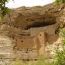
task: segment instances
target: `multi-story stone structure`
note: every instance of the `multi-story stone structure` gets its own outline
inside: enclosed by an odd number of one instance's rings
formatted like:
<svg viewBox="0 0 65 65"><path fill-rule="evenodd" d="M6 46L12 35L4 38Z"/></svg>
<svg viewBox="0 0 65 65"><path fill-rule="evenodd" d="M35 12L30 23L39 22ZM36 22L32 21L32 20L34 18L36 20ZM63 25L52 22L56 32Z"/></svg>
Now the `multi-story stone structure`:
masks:
<svg viewBox="0 0 65 65"><path fill-rule="evenodd" d="M55 28L52 28L56 25L50 25L52 26L40 27L31 28L27 30L23 30L18 33L14 35L12 39L11 37L13 36L10 37L9 37L6 35L4 35L0 36L0 42L1 40L0 44L1 48L0 50L0 54L3 56L1 57L9 60L12 59L12 60L18 58L21 60L23 59L24 60L34 60L35 59L36 60L39 55L46 55L47 51L46 53L46 47L47 43L51 43L57 40L57 37L55 33ZM51 31L52 29L52 33L50 33Z"/></svg>
<svg viewBox="0 0 65 65"><path fill-rule="evenodd" d="M38 55L40 54L40 55L44 54L44 49L45 37L45 33L43 32L42 34L42 32L37 35L39 36L18 36L14 39L16 39L16 46L15 47L17 56L21 58L19 59L25 59L23 60L28 59L37 59ZM43 38L43 39L42 40L42 38Z"/></svg>

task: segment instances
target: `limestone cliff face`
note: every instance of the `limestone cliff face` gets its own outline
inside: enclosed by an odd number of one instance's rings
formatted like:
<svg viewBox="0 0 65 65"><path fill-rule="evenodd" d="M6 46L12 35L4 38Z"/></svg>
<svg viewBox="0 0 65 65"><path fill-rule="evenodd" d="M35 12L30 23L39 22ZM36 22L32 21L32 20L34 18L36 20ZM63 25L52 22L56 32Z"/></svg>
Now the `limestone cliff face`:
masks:
<svg viewBox="0 0 65 65"><path fill-rule="evenodd" d="M65 5L64 4L58 5L57 5L53 3L54 4L51 4L44 6L28 7L22 7L15 9L12 10L10 14L8 14L5 18L6 22L5 20L3 23L7 23L9 25L19 28L24 29L28 29L32 27L42 27L55 24L56 23L61 23L59 21L59 17L64 16L65 14L64 15ZM62 19L62 18L61 17L61 19Z"/></svg>
<svg viewBox="0 0 65 65"><path fill-rule="evenodd" d="M57 5L55 3L51 3L53 4L50 4L43 6L27 7L21 7L16 9L12 9L10 13L11 14L8 14L5 16L3 21L1 22L0 23L0 34L4 34L5 35L13 38L14 39L16 35L23 35L21 34L23 30L27 30L30 34L31 32L31 35L36 35L37 32L44 31L47 35L47 41L51 42L51 43L57 40L58 36L57 37L57 33L60 27L64 27L65 25L65 4Z"/></svg>
<svg viewBox="0 0 65 65"><path fill-rule="evenodd" d="M16 49L15 53L16 52L17 53L22 53L22 51L24 51L25 55L27 54L28 56L27 57L28 59L29 55L28 53L30 52L31 55L34 51L41 51L39 53L42 51L43 52L43 48L45 51L46 46L50 43L53 43L57 41L58 40L58 36L57 33L60 27L65 27L65 6L64 4L58 5L57 5L53 3L51 4L44 6L27 7L21 7L16 9L12 9L12 11L3 18L5 19L1 22L0 23L0 35L3 36L7 36L9 39L9 37L13 39L14 43L13 44L15 43L15 47L14 45L13 50ZM34 46L36 49L32 49L30 45L29 47L30 43L33 44L33 48ZM21 44L22 45L24 45L23 47L25 47L27 48L26 49L24 48L23 50ZM38 46L36 46L40 44L41 42L40 48L39 46ZM37 48L38 47L39 47L39 50L37 50ZM42 43L43 41L44 43L43 45ZM30 47L31 49L28 48ZM19 55L22 56L21 54ZM18 49L17 47L18 45ZM21 50L19 50L20 48ZM40 53L42 54L44 53L42 53ZM33 43L34 41L34 44ZM34 54L33 55L34 57Z"/></svg>
<svg viewBox="0 0 65 65"><path fill-rule="evenodd" d="M21 34L22 30L28 30L32 28L37 28L41 27L39 28L43 27L47 30L51 32L48 32L46 33L53 33L50 31L54 30L52 31L54 31L52 36L54 36L54 38L52 39L55 39L55 36L54 35L58 32L59 27L64 27L65 25L65 21L64 23L65 19L65 5L64 4L58 5L57 5L53 3L51 4L50 4L43 6L28 7L21 7L16 9L12 9L10 13L11 14L7 14L4 19L0 24L0 32L1 30L0 34L4 34L14 38L14 36L18 34L18 35ZM51 40L52 37L48 38Z"/></svg>
<svg viewBox="0 0 65 65"><path fill-rule="evenodd" d="M16 35L23 35L21 34L23 30L27 30L28 31L33 35L33 33L38 33L36 32L44 31L47 35L47 40L52 43L52 42L56 41L58 37L57 34L58 31L60 27L64 27L65 25L65 4L57 5L55 3L51 3L53 4L50 4L43 6L27 7L21 7L16 9L12 9L9 15L8 13L4 18L4 19L0 24L0 34L3 34L10 37L15 38ZM51 33L53 34L50 34Z"/></svg>

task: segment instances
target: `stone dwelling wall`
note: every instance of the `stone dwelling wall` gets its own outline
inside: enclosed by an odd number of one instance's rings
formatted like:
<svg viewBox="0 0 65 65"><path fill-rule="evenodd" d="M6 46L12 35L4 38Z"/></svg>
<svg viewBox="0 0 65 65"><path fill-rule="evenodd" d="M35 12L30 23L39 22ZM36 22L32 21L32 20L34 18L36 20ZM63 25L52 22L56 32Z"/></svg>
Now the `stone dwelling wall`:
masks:
<svg viewBox="0 0 65 65"><path fill-rule="evenodd" d="M31 36L35 36L39 34L37 33L44 32L45 32L49 35L54 35L55 33L56 27L57 29L57 24L53 24L55 25L50 25L43 27L39 27L31 28L29 29Z"/></svg>
<svg viewBox="0 0 65 65"><path fill-rule="evenodd" d="M45 49L47 38L46 37L46 33L44 32L40 32L37 37L39 41L40 48L39 49L39 55L44 55L45 53Z"/></svg>
<svg viewBox="0 0 65 65"><path fill-rule="evenodd" d="M16 56L20 59L26 60L29 59L27 60L37 59L38 54L37 51L38 53L37 48L37 42L35 41L35 37L26 36L28 37L25 36L23 37L16 37L16 46L15 50L16 48L16 53L17 55Z"/></svg>
<svg viewBox="0 0 65 65"><path fill-rule="evenodd" d="M57 40L58 36L55 32L56 32L57 26L59 24L53 24L55 25L51 25L43 27L31 28L28 30L31 32L31 36L37 36L41 31L44 35L44 31L46 34L45 33L46 36L46 42L51 43L55 42Z"/></svg>
<svg viewBox="0 0 65 65"><path fill-rule="evenodd" d="M37 33L39 34L35 36L19 36L15 37L16 39L16 46L15 46L17 57L19 57L19 58L24 60L29 59L37 59L38 55L44 55L45 51L45 47L46 39L46 33L44 32L39 32L41 33Z"/></svg>

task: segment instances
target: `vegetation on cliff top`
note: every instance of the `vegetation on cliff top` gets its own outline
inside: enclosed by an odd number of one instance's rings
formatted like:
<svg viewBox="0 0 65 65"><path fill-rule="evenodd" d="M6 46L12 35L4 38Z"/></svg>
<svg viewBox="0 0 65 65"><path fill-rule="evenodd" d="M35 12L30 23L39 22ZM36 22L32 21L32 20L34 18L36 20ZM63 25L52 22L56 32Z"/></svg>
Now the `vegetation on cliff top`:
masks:
<svg viewBox="0 0 65 65"><path fill-rule="evenodd" d="M5 6L6 4L7 3L11 0L0 0L0 15L4 16L5 15L7 14L9 10L8 7ZM55 1L57 4L64 3L65 3L65 0L55 0Z"/></svg>
<svg viewBox="0 0 65 65"><path fill-rule="evenodd" d="M0 15L3 16L4 16L8 13L9 9L10 8L6 7L6 3L7 3L11 0L0 0Z"/></svg>

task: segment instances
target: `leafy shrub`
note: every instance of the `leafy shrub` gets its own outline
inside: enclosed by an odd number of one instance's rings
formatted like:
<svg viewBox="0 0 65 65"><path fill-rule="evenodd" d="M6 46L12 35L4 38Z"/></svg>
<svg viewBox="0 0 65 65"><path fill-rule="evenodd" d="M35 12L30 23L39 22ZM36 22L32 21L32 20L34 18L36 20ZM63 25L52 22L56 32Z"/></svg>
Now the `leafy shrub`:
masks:
<svg viewBox="0 0 65 65"><path fill-rule="evenodd" d="M65 3L65 0L56 0L54 1L58 4Z"/></svg>
<svg viewBox="0 0 65 65"><path fill-rule="evenodd" d="M60 35L62 38L62 42L63 46L62 44L62 50L60 50L56 49L56 54L53 60L53 65L65 65L65 30L63 29L61 30L60 31Z"/></svg>

